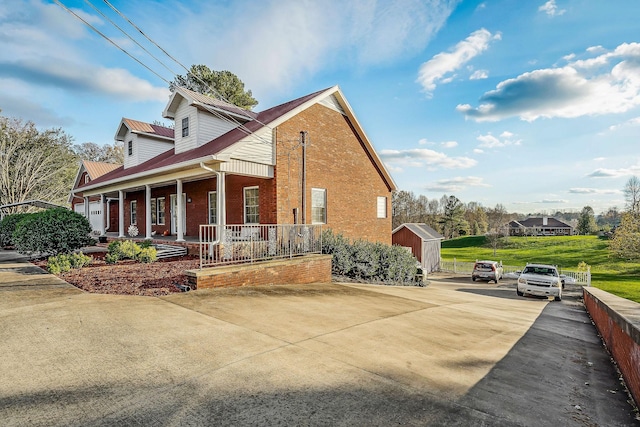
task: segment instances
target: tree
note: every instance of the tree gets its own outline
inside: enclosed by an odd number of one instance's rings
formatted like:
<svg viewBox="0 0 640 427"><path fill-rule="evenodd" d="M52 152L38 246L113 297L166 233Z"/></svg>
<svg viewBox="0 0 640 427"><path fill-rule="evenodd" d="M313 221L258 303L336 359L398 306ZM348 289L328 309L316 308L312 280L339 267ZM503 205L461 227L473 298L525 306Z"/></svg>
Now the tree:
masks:
<svg viewBox="0 0 640 427"><path fill-rule="evenodd" d="M101 146L92 142L86 142L78 145L74 145L74 151L79 158L83 160L119 164L124 164L123 141L116 141L113 146L108 144Z"/></svg>
<svg viewBox="0 0 640 427"><path fill-rule="evenodd" d="M578 222L577 230L579 234L587 235L594 233L597 229L597 225L596 223L593 209L589 206L585 206L582 210Z"/></svg>
<svg viewBox="0 0 640 427"><path fill-rule="evenodd" d="M632 212L640 212L640 180L637 176L632 176L627 182L624 187L623 191L627 205L627 209Z"/></svg>
<svg viewBox="0 0 640 427"><path fill-rule="evenodd" d="M466 206L466 208L464 216L466 221L470 224L471 230L471 235L484 235L487 231L488 226L487 217L485 210L478 202L469 202Z"/></svg>
<svg viewBox="0 0 640 427"><path fill-rule="evenodd" d="M506 235L505 229L508 218L508 214L505 208L502 204L498 204L492 209L488 209L487 212L488 227L487 238L493 250L493 254L495 257L497 249L502 237Z"/></svg>
<svg viewBox="0 0 640 427"><path fill-rule="evenodd" d="M439 223L442 225L442 233L446 238L450 238L462 235L465 235L469 233L469 224L464 218L464 213L465 211L463 203L456 197L452 195L446 198L446 202L444 205L444 213Z"/></svg>
<svg viewBox="0 0 640 427"><path fill-rule="evenodd" d="M258 104L257 100L253 98L251 90L244 90L244 83L233 73L229 71L220 71L210 70L206 65L192 65L187 75L178 75L170 84L169 88L173 92L176 86L184 87L190 90L220 99L245 109L250 110Z"/></svg>
<svg viewBox="0 0 640 427"><path fill-rule="evenodd" d="M620 225L616 230L610 244L610 249L617 256L624 259L631 260L640 258L640 213L634 212L626 212L622 215Z"/></svg>
<svg viewBox="0 0 640 427"><path fill-rule="evenodd" d="M71 137L60 129L50 129L38 131L32 122L25 122L0 116L0 205L40 199L60 204L65 204L77 170L77 158L72 149ZM16 208L4 213L14 213L19 210Z"/></svg>

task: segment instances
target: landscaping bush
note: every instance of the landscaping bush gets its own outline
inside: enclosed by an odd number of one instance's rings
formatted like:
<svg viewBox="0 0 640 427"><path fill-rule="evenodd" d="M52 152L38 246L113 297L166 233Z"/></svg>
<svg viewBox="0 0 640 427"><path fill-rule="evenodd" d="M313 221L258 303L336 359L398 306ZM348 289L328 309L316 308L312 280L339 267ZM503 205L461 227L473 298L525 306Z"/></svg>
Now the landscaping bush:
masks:
<svg viewBox="0 0 640 427"><path fill-rule="evenodd" d="M71 266L71 268L82 268L89 265L93 262L93 257L86 255L81 252L77 252L69 255L68 256Z"/></svg>
<svg viewBox="0 0 640 427"><path fill-rule="evenodd" d="M18 252L24 254L33 254L37 253L57 255L72 252L83 247L95 244L95 240L90 236L91 226L89 222L84 216L64 208L55 208L32 214L19 221L12 235L13 242Z"/></svg>
<svg viewBox="0 0 640 427"><path fill-rule="evenodd" d="M417 261L410 252L398 246L392 246L360 240L350 243L348 239L339 234L335 234L330 230L324 230L322 238L322 253L332 254L332 274L349 277L354 279L397 284L415 284L414 280L417 270Z"/></svg>
<svg viewBox="0 0 640 427"><path fill-rule="evenodd" d="M144 241L139 244L131 240L126 240L122 241L113 241L108 246L108 253L105 257L105 263L112 264L122 259L130 259L139 261L145 263L155 262L157 259L157 250L152 246L152 242L147 240Z"/></svg>
<svg viewBox="0 0 640 427"><path fill-rule="evenodd" d="M55 274L59 274L63 272L67 272L71 270L71 263L69 257L63 254L61 255L53 256L48 258L47 265L47 269L50 273Z"/></svg>
<svg viewBox="0 0 640 427"><path fill-rule="evenodd" d="M143 263L151 263L156 261L157 259L157 250L153 247L144 247L146 248L142 248L138 255L138 260Z"/></svg>
<svg viewBox="0 0 640 427"><path fill-rule="evenodd" d="M13 241L12 236L19 222L33 214L25 213L18 213L5 216L0 223L0 247L13 246Z"/></svg>

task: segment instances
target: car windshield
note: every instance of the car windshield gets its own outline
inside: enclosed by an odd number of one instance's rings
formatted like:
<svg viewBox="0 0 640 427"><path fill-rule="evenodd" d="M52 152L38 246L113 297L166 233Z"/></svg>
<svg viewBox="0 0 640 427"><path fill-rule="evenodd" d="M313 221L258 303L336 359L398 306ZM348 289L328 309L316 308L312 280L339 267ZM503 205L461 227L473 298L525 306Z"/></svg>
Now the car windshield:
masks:
<svg viewBox="0 0 640 427"><path fill-rule="evenodd" d="M528 266L523 270L523 274L534 274L543 275L554 276L558 276L557 270L555 268L545 267Z"/></svg>

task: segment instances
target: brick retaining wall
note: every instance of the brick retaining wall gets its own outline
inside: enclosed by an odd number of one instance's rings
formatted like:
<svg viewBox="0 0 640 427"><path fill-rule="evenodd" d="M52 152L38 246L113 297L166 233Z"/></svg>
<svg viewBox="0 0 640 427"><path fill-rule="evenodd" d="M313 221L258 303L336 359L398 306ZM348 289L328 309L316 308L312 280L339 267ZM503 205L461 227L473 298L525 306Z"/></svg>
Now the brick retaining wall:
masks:
<svg viewBox="0 0 640 427"><path fill-rule="evenodd" d="M331 255L308 255L289 259L284 259L258 262L251 264L243 264L215 267L198 270L190 270L186 271L190 286L195 289L202 289L227 286L261 285L278 284L304 284L324 282L331 283Z"/></svg>
<svg viewBox="0 0 640 427"><path fill-rule="evenodd" d="M611 294L597 288L583 287L583 293L585 306L608 349L619 367L627 386L636 403L640 403L640 304Z"/></svg>

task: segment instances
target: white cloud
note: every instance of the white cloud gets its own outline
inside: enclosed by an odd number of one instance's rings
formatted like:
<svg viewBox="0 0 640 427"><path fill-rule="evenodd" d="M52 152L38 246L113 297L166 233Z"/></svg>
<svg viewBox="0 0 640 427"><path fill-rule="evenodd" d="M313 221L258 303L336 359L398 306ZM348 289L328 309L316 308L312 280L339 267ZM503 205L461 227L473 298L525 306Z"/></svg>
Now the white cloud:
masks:
<svg viewBox="0 0 640 427"><path fill-rule="evenodd" d="M566 11L565 9L561 9L559 10L557 5L556 4L555 0L548 0L548 1L541 6L540 6L538 10L544 12L548 15L551 16L558 16L563 15Z"/></svg>
<svg viewBox="0 0 640 427"><path fill-rule="evenodd" d="M540 204L564 204L569 202L568 200L564 199L543 199L538 201L534 201L531 203Z"/></svg>
<svg viewBox="0 0 640 427"><path fill-rule="evenodd" d="M640 126L640 117L636 117L619 124L610 126L609 129L611 131L615 131L622 128L634 126Z"/></svg>
<svg viewBox="0 0 640 427"><path fill-rule="evenodd" d="M239 0L232 2L200 2L196 9L171 14L179 20L172 25L182 30L178 42L191 50L183 53L190 57L192 63L205 63L216 69L232 69L258 95L281 92L322 69L333 68L352 68L389 63L404 56L417 54L425 47L446 22L459 0L409 0L401 2L386 2L327 0L322 1L270 0L259 2L248 0Z"/></svg>
<svg viewBox="0 0 640 427"><path fill-rule="evenodd" d="M425 138L423 138L418 141L419 145L434 145L437 143L429 141Z"/></svg>
<svg viewBox="0 0 640 427"><path fill-rule="evenodd" d="M479 177L470 176L466 177L455 177L455 178L439 180L425 187L426 190L436 192L459 192L469 187L489 187L491 186L483 182L483 178Z"/></svg>
<svg viewBox="0 0 640 427"><path fill-rule="evenodd" d="M610 189L604 189L584 188L571 188L570 190L569 188L569 193L578 194L620 194L621 192L620 190Z"/></svg>
<svg viewBox="0 0 640 427"><path fill-rule="evenodd" d="M473 149L473 153L478 154L483 154L484 152L484 150L478 148L474 148L476 149Z"/></svg>
<svg viewBox="0 0 640 427"><path fill-rule="evenodd" d="M443 153L424 148L415 148L417 149L397 150L381 150L380 155L387 165L398 167L403 165L411 167L426 167L430 169L442 168L449 169L463 169L471 167L477 164L476 160L466 157L450 157Z"/></svg>
<svg viewBox="0 0 640 427"><path fill-rule="evenodd" d="M488 71L486 70L477 70L473 72L469 78L470 80L474 80L487 79L488 77Z"/></svg>
<svg viewBox="0 0 640 427"><path fill-rule="evenodd" d="M479 106L475 108L468 104L457 105L457 109L467 117L479 121L495 121L516 115L527 121L533 121L543 117L548 118L557 117L568 118L626 112L640 104L640 43L623 43L613 51L588 59L575 61L563 67L534 70L499 83L495 89L486 93L481 97Z"/></svg>
<svg viewBox="0 0 640 427"><path fill-rule="evenodd" d="M459 69L465 64L484 51L488 48L491 41L501 39L500 33L492 34L487 30L483 28L474 32L464 40L458 43L451 52L443 52L436 55L431 59L421 65L419 72L417 81L421 84L425 92L430 95L439 83L447 83L452 77L447 75Z"/></svg>
<svg viewBox="0 0 640 427"><path fill-rule="evenodd" d="M458 146L458 142L454 141L448 141L440 143L442 144L440 145L445 148L453 148L457 146Z"/></svg>
<svg viewBox="0 0 640 427"><path fill-rule="evenodd" d="M636 175L640 173L640 165L636 165L629 168L611 169L603 168L599 168L595 170L591 173L587 175L587 177L594 178L618 178L628 176Z"/></svg>
<svg viewBox="0 0 640 427"><path fill-rule="evenodd" d="M483 135L478 136L477 139L480 143L479 147L484 148L497 148L514 145L521 145L521 140L513 139L514 134L505 130L500 136L500 138L495 137L490 133Z"/></svg>

